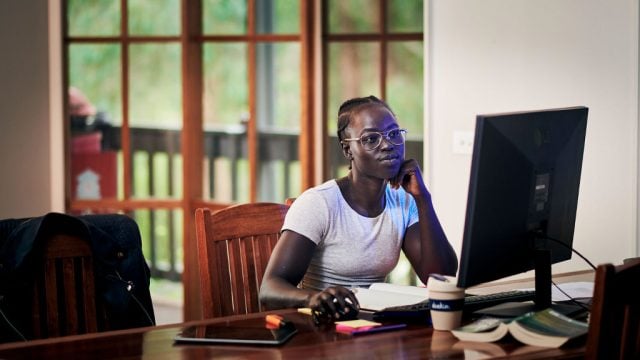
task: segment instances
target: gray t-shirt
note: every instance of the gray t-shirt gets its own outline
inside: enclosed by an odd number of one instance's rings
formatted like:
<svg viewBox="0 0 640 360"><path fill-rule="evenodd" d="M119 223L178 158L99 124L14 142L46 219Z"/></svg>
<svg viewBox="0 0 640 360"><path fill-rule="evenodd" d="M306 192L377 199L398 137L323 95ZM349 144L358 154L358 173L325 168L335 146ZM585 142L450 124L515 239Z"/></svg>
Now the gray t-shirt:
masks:
<svg viewBox="0 0 640 360"><path fill-rule="evenodd" d="M282 230L291 230L306 237L318 245L316 249L300 287L318 290L337 285L348 287L367 287L375 282L382 282L397 263L407 228L418 221L417 207L414 198L402 189L394 190L388 185L386 191L386 205L384 211L375 218L366 217L359 214L349 206L343 197L335 180L331 180L323 184L305 191L294 201L285 218Z"/></svg>

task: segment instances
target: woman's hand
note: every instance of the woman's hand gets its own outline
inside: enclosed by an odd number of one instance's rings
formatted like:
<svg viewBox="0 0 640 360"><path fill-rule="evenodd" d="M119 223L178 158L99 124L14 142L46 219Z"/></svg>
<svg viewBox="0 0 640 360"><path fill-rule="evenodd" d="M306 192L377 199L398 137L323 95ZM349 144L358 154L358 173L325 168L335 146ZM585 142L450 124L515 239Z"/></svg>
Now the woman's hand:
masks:
<svg viewBox="0 0 640 360"><path fill-rule="evenodd" d="M337 286L333 287L330 287L309 297L307 306L320 315L328 318L336 320L347 317L351 318L356 316L359 310L359 304L353 292L341 286Z"/></svg>
<svg viewBox="0 0 640 360"><path fill-rule="evenodd" d="M414 159L406 159L401 166L397 175L389 181L392 188L397 189L401 187L408 193L414 196L417 196L427 194L427 190L423 180L420 168L418 162Z"/></svg>

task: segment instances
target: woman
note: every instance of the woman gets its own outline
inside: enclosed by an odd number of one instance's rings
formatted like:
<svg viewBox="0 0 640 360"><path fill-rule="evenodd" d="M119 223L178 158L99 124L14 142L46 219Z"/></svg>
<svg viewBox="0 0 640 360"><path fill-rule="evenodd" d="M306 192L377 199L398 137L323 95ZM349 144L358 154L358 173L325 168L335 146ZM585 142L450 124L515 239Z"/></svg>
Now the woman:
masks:
<svg viewBox="0 0 640 360"><path fill-rule="evenodd" d="M431 273L454 275L457 269L457 258L443 231L433 208L430 195L424 183L418 163L413 159L404 160L404 129L400 129L396 117L387 104L374 96L348 100L340 106L338 117L338 135L343 153L350 163L348 175L307 190L296 199L287 214L281 236L270 258L260 290L260 301L269 308L308 307L336 319L348 314L352 305L357 309L357 299L348 287L366 287L375 282L382 282L397 263L401 248L424 284Z"/></svg>

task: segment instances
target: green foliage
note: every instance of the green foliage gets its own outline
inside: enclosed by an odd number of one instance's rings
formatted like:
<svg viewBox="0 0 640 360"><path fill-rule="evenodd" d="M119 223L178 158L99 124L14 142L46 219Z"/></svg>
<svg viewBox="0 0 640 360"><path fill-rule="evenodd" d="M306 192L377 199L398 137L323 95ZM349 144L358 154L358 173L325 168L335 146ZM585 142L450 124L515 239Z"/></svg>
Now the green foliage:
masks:
<svg viewBox="0 0 640 360"><path fill-rule="evenodd" d="M423 28L423 0L397 0L388 2L389 9L388 10L388 28L389 32L422 32Z"/></svg>
<svg viewBox="0 0 640 360"><path fill-rule="evenodd" d="M149 43L145 44L131 44L130 49L130 78L129 107L130 122L131 126L146 126L160 128L180 128L182 124L181 71L180 65L181 61L180 57L181 51L179 44L164 44Z"/></svg>
<svg viewBox="0 0 640 360"><path fill-rule="evenodd" d="M387 101L394 111L401 126L408 129L408 136L415 138L422 138L423 132L423 116L424 112L423 83L423 57L422 42L413 41L415 42L395 42L390 44L388 48L389 52L387 90Z"/></svg>
<svg viewBox="0 0 640 360"><path fill-rule="evenodd" d="M128 15L129 17L128 30L131 35L180 35L180 0L128 0Z"/></svg>
<svg viewBox="0 0 640 360"><path fill-rule="evenodd" d="M120 34L120 1L112 0L67 0L67 19L69 28L68 32L70 36L114 36Z"/></svg>
<svg viewBox="0 0 640 360"><path fill-rule="evenodd" d="M247 7L246 0L203 0L202 6L203 10L203 30L204 34L245 34L247 30L246 26L247 12Z"/></svg>
<svg viewBox="0 0 640 360"><path fill-rule="evenodd" d="M246 67L246 61L247 45L243 43L216 43L214 44L205 44L203 49L204 83L204 94L203 105L204 120L206 124L225 125L239 125L242 119L248 116L249 111L248 102L248 77Z"/></svg>
<svg viewBox="0 0 640 360"><path fill-rule="evenodd" d="M330 33L380 33L379 10L379 1L365 0L328 0L328 4L327 8L329 12L328 17L328 29Z"/></svg>
<svg viewBox="0 0 640 360"><path fill-rule="evenodd" d="M275 25L274 33L287 34L299 33L300 31L299 7L300 1L298 0L274 0L274 10L273 21Z"/></svg>

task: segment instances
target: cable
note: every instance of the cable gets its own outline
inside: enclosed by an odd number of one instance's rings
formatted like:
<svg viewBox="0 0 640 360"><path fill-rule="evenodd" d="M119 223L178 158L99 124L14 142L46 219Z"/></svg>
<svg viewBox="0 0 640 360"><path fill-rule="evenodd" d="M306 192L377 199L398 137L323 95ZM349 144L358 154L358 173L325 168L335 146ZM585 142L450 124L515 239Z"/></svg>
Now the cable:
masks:
<svg viewBox="0 0 640 360"><path fill-rule="evenodd" d="M536 234L541 236L546 239L551 240L567 248L568 248L579 256L587 263L591 266L592 269L596 270L596 266L595 266L585 257L579 252L572 247L561 241L557 239L547 236L549 235L543 234Z"/></svg>
<svg viewBox="0 0 640 360"><path fill-rule="evenodd" d="M143 312L149 322L153 326L157 325L155 323L143 305L133 293L134 285L133 281L127 281L123 279L117 270L115 270L116 278L112 275L107 275L107 277L121 282L126 286L126 290L135 301Z"/></svg>
<svg viewBox="0 0 640 360"><path fill-rule="evenodd" d="M24 336L11 322L6 316L2 310L0 308L0 314L4 319L5 321L11 328L22 340L26 342L27 340Z"/></svg>
<svg viewBox="0 0 640 360"><path fill-rule="evenodd" d="M151 325L154 326L156 325L149 314L145 308L142 304L133 293L130 293L131 296L136 302L142 310L147 318Z"/></svg>
<svg viewBox="0 0 640 360"><path fill-rule="evenodd" d="M590 311L590 308L572 297L570 295L560 288L560 286L553 281L552 280L552 284L563 294L573 303L577 305L587 311Z"/></svg>

